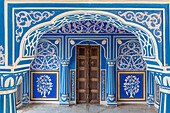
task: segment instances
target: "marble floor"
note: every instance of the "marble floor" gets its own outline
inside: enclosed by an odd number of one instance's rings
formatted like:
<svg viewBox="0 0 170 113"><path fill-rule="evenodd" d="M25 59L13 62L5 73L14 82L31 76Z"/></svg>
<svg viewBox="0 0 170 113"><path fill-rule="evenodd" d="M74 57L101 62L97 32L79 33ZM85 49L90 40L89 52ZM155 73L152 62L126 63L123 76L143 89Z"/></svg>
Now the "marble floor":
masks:
<svg viewBox="0 0 170 113"><path fill-rule="evenodd" d="M37 104L30 104L26 106L22 106L18 108L17 113L157 113L157 111L158 109L152 106L150 107L146 105L140 105L136 104L128 105L119 105L116 107L111 107L95 104L82 104L72 105L69 107L60 106L55 104L39 104L35 103Z"/></svg>

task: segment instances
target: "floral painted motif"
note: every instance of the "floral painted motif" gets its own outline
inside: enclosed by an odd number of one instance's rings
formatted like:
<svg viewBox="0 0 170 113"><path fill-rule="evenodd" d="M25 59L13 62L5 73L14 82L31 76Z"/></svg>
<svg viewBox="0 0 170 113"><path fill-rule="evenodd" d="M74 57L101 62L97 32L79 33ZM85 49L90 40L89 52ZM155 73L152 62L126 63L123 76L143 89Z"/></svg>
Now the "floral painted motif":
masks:
<svg viewBox="0 0 170 113"><path fill-rule="evenodd" d="M55 29L60 28L62 29L63 26L68 24L72 22L73 23L75 22L86 21L90 20L102 22L102 21L110 24L114 26L119 29L122 29L127 30L136 35L141 43L143 52L143 57L151 58L155 58L155 54L156 52L154 49L154 43L152 37L145 30L132 25L127 24L119 18L114 17L116 16L106 15L104 14L99 11L94 12L92 11L71 11L73 12L69 14L59 18L54 19L56 20L51 21L52 24L45 25L32 31L27 35L25 41L24 39L24 44L26 45L23 45L25 48L23 57L32 57L35 55L35 51L36 45L41 36L46 33L51 33L48 31L54 30L54 31L51 31L55 33L55 30ZM94 28L103 28L107 27L102 25ZM70 29L69 26L67 30L66 28L66 31ZM89 26L89 24L86 24L86 26ZM75 27L78 29L79 29L79 27ZM74 25L73 28L75 28ZM147 51L150 50L149 52ZM101 31L100 29L99 31ZM104 27L101 27L102 26Z"/></svg>
<svg viewBox="0 0 170 113"><path fill-rule="evenodd" d="M132 96L139 92L139 82L140 84L139 78L138 78L135 76L129 75L131 76L127 76L125 80L124 87L123 85L125 92L126 90L126 94L131 96L129 97L132 98L134 97Z"/></svg>
<svg viewBox="0 0 170 113"><path fill-rule="evenodd" d="M32 69L30 70L58 70L59 68L59 63L58 50L57 52L58 48L55 45L48 41L42 40L44 41L40 41L37 46L37 51L36 56L32 63L31 64L30 68Z"/></svg>
<svg viewBox="0 0 170 113"><path fill-rule="evenodd" d="M61 27L60 29L52 30L46 33L52 34L51 33L55 34L53 33L63 33L70 34L70 33L72 34L77 33L75 34L83 33L87 34L88 33L115 33L113 34L120 33L130 33L129 31L116 28L116 27L109 23L105 22L98 21L92 20L86 20L82 21L78 21L69 23Z"/></svg>
<svg viewBox="0 0 170 113"><path fill-rule="evenodd" d="M37 84L37 91L42 94L40 95L43 95L43 97L47 97L46 96L47 93L49 96L51 89L52 91L53 83L51 81L50 77L47 75L42 75L41 77L37 78L37 82L36 80Z"/></svg>
<svg viewBox="0 0 170 113"><path fill-rule="evenodd" d="M55 14L55 13L54 11L50 12L46 11L42 12L38 11L31 11L29 12L23 11L20 12L15 14L16 18L16 27L17 25L16 34L16 41L19 42L20 42L19 36L20 37L21 37L23 33L23 28L30 27L32 25L37 23L38 22L42 21L43 19L47 19Z"/></svg>
<svg viewBox="0 0 170 113"><path fill-rule="evenodd" d="M124 12L123 11L119 11L119 15L122 17L125 17L126 20L134 21L134 20L139 23L143 25L146 25L150 30L154 30L153 31L154 36L158 38L160 40L157 42L162 42L162 33L161 28L162 20L161 13L154 13L148 14L148 12L144 11L146 12L138 12L136 13L132 11L128 11Z"/></svg>
<svg viewBox="0 0 170 113"><path fill-rule="evenodd" d="M142 57L142 53L141 49L140 44L138 41L132 40L130 41L128 41L120 46L118 50L117 66L118 69L121 70L145 70L146 68L146 64ZM120 40L119 41L120 43Z"/></svg>

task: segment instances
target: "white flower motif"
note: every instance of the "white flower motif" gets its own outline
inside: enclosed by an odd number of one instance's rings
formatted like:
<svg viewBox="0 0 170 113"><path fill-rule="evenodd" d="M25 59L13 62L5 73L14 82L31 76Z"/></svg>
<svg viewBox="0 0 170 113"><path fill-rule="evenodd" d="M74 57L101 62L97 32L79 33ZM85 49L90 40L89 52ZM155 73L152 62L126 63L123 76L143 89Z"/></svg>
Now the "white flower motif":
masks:
<svg viewBox="0 0 170 113"><path fill-rule="evenodd" d="M58 44L60 41L57 39L55 42L55 44Z"/></svg>
<svg viewBox="0 0 170 113"><path fill-rule="evenodd" d="M106 40L103 40L102 43L104 46L106 44Z"/></svg>
<svg viewBox="0 0 170 113"><path fill-rule="evenodd" d="M72 40L70 40L70 43L73 45L76 43Z"/></svg>
<svg viewBox="0 0 170 113"><path fill-rule="evenodd" d="M118 40L118 44L122 44L122 41L120 40Z"/></svg>

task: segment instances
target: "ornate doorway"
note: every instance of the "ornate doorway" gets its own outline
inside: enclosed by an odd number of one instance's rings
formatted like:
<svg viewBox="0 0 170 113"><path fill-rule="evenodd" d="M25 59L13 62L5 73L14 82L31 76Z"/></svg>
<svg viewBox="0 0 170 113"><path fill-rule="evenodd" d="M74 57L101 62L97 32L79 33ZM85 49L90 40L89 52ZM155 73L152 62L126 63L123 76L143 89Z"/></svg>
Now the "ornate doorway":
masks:
<svg viewBox="0 0 170 113"><path fill-rule="evenodd" d="M77 45L76 48L76 55L77 53L76 59L77 65L76 63L77 71L77 103L99 103L99 86L100 64L100 46L92 45L88 44L90 45Z"/></svg>

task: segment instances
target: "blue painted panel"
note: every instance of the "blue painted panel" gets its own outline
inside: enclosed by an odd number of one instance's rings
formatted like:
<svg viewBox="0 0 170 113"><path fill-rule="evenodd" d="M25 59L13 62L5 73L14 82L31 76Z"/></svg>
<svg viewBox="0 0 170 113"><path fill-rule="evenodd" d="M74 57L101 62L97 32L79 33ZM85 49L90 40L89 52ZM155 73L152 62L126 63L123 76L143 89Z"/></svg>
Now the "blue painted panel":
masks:
<svg viewBox="0 0 170 113"><path fill-rule="evenodd" d="M138 74L140 75L136 74L132 74L134 75L130 74L120 74L120 98L143 98L143 74Z"/></svg>
<svg viewBox="0 0 170 113"><path fill-rule="evenodd" d="M48 97L52 98L56 98L56 74L34 74L33 77L33 97L36 98L50 98Z"/></svg>

